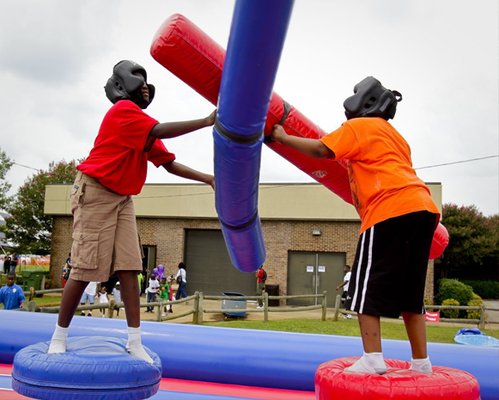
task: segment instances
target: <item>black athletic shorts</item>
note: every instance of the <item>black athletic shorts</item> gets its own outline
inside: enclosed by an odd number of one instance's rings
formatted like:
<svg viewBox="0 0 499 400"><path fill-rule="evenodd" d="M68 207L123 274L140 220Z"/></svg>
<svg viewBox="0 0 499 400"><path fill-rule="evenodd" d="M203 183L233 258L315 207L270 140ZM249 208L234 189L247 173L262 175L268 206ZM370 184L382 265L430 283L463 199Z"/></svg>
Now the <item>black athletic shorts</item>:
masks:
<svg viewBox="0 0 499 400"><path fill-rule="evenodd" d="M424 313L424 292L430 249L434 232L437 222L437 215L426 211L421 211L408 214L386 220L376 224L362 233L359 238L346 304L347 309L363 314L397 318L404 312Z"/></svg>

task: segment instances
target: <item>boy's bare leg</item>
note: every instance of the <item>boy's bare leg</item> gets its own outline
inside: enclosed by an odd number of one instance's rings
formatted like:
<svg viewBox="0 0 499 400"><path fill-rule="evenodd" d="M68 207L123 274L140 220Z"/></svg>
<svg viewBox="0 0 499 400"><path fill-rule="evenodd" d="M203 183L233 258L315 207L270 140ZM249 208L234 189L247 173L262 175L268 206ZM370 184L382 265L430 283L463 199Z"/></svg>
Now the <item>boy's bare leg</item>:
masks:
<svg viewBox="0 0 499 400"><path fill-rule="evenodd" d="M64 353L66 349L68 329L75 312L79 304L83 293L89 282L79 281L69 278L64 289L61 301L60 309L58 317L58 322L54 331L48 350L48 354L57 353Z"/></svg>
<svg viewBox="0 0 499 400"><path fill-rule="evenodd" d="M68 328L79 304L84 291L88 284L88 282L74 280L70 278L67 283L63 291L58 319L58 325L64 328Z"/></svg>
<svg viewBox="0 0 499 400"><path fill-rule="evenodd" d="M411 347L412 357L410 369L427 374L432 373L432 365L427 352L426 325L425 318L423 314L404 312L402 314Z"/></svg>
<svg viewBox="0 0 499 400"><path fill-rule="evenodd" d="M358 314L358 318L364 352L362 357L351 366L345 369L347 371L352 372L376 374L384 374L387 369L383 358L381 342L381 337L380 318L376 316L364 314Z"/></svg>
<svg viewBox="0 0 499 400"><path fill-rule="evenodd" d="M371 315L363 314L358 314L358 318L362 341L364 350L366 353L381 352L382 350L381 342L381 338L380 317Z"/></svg>
<svg viewBox="0 0 499 400"><path fill-rule="evenodd" d="M426 327L425 319L423 314L419 314L407 312L403 312L402 315L409 340L410 341L412 356L415 359L420 359L428 357L427 350Z"/></svg>
<svg viewBox="0 0 499 400"><path fill-rule="evenodd" d="M122 299L124 304L127 322L128 327L136 328L140 327L140 298L138 294L138 288L137 271L117 271L118 277L120 282Z"/></svg>
<svg viewBox="0 0 499 400"><path fill-rule="evenodd" d="M128 341L126 346L129 353L134 356L152 364L153 363L152 359L143 347L141 340L140 321L140 299L138 289L137 271L117 271L118 277L120 282L122 298L125 306L125 310L128 328Z"/></svg>

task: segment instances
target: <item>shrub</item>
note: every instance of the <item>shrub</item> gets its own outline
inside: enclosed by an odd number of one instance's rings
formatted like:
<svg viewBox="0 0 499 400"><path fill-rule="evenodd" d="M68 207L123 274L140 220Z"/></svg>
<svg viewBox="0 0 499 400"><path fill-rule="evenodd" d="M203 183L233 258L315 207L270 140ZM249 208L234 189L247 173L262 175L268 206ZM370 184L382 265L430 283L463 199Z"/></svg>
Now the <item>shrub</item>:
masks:
<svg viewBox="0 0 499 400"><path fill-rule="evenodd" d="M457 309L442 309L441 312L442 317L447 318L454 318L452 319L458 318L459 314L459 310ZM460 304L457 300L450 298L451 299L446 299L442 301L442 305L444 305L459 306Z"/></svg>
<svg viewBox="0 0 499 400"><path fill-rule="evenodd" d="M499 299L499 282L495 281L471 280L462 282L472 287L474 292L478 294L482 299Z"/></svg>
<svg viewBox="0 0 499 400"><path fill-rule="evenodd" d="M472 299L468 302L467 306L480 306L484 303L482 299L479 295L475 294L474 293ZM468 320L469 319L480 319L481 310L466 310Z"/></svg>
<svg viewBox="0 0 499 400"><path fill-rule="evenodd" d="M455 279L441 279L439 282L439 288L437 296L437 300L438 304L443 304L442 301L446 299L453 299L458 300L459 304L466 305L472 299L473 291L471 287Z"/></svg>

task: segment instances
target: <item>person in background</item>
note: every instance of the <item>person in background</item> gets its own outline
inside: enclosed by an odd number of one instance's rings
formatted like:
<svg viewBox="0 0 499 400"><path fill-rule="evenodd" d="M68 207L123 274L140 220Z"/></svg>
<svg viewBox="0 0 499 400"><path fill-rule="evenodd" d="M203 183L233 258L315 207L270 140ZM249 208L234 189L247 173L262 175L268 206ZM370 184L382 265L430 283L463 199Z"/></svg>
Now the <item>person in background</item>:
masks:
<svg viewBox="0 0 499 400"><path fill-rule="evenodd" d="M337 286L335 290L341 290L339 289L343 288L342 299L343 302L346 301L347 294L349 286L349 282L351 278L351 269L350 265L345 265L345 274L343 279L343 283Z"/></svg>
<svg viewBox="0 0 499 400"><path fill-rule="evenodd" d="M114 308L117 312L117 314L115 315L119 316L120 307L117 305L122 302L121 295L120 284L119 280L118 282L116 282L115 286L112 291L112 294L115 304Z"/></svg>
<svg viewBox="0 0 499 400"><path fill-rule="evenodd" d="M143 293L145 293L145 290L143 290L144 282L144 273L141 271L140 270L137 274L138 286L138 292L140 297Z"/></svg>
<svg viewBox="0 0 499 400"><path fill-rule="evenodd" d="M10 266L10 272L14 273L15 274L16 272L16 268L19 262L19 256L16 254L14 254L11 261Z"/></svg>
<svg viewBox="0 0 499 400"><path fill-rule="evenodd" d="M256 274L256 295L261 297L265 289L265 283L267 278L267 274L263 266L262 264L257 271ZM263 308L263 301L260 297L258 300L258 304L257 308L259 309Z"/></svg>
<svg viewBox="0 0 499 400"><path fill-rule="evenodd" d="M337 130L319 139L306 138L289 135L281 125L274 125L271 137L275 142L288 146L309 156L345 161L348 170L353 201L361 220L360 234L347 297L347 309L357 312L364 353L347 371L360 373L383 374L387 370L382 351L380 317L403 318L412 351L411 369L422 373L432 373L432 366L428 355L424 311L424 287L431 245L434 232L439 220L439 211L432 199L430 191L423 181L418 178L412 164L410 147L403 137L388 121L395 116L397 104L403 98L399 92L384 88L378 80L369 76L354 86L354 94L343 102L347 119Z"/></svg>
<svg viewBox="0 0 499 400"><path fill-rule="evenodd" d="M214 177L188 167L176 161L174 154L168 151L161 140L176 137L214 125L216 111L206 117L192 120L161 123L144 112L154 98L156 88L147 82L147 73L143 67L130 60L122 60L115 65L111 76L105 86L106 95L113 104L104 117L89 156L77 166L78 172L71 192L71 208L73 215L72 273L64 289L57 323L48 350L48 354L65 352L69 326L81 296L88 282L95 280L106 282L114 271L121 284L121 292L125 308L128 331L127 351L133 356L150 363L154 362L142 345L140 325L140 302L137 273L142 270L142 256L138 236L133 196L139 194L146 182L148 162L152 162L157 167L161 166L168 172L180 177L206 183L214 188Z"/></svg>
<svg viewBox="0 0 499 400"><path fill-rule="evenodd" d="M71 253L69 253L68 257L65 262L62 269L62 274L61 278L62 288L64 288L66 283L69 278L71 271L72 268Z"/></svg>
<svg viewBox="0 0 499 400"><path fill-rule="evenodd" d="M10 256L6 256L5 261L4 259L3 270L4 274L9 274L10 270L11 262L11 258Z"/></svg>
<svg viewBox="0 0 499 400"><path fill-rule="evenodd" d="M98 282L92 281L87 284L87 285L81 297L80 302L81 305L86 305L87 301L88 301L90 305L94 305L95 304L95 300L97 293L97 288ZM92 316L92 310L88 310L87 316ZM81 316L85 316L85 312L83 309L81 312Z"/></svg>
<svg viewBox="0 0 499 400"><path fill-rule="evenodd" d="M102 285L99 291L99 304L104 305L107 307L108 307L109 303L109 299L106 287L103 285ZM101 308L101 316L105 318L105 314L106 308Z"/></svg>
<svg viewBox="0 0 499 400"><path fill-rule="evenodd" d="M339 289L343 288L343 290L341 298L342 306L345 307L349 287L349 283L351 278L351 269L350 265L345 265L345 274L343 279L343 283L337 286L335 290L341 290ZM348 320L352 318L351 314L346 313L345 316Z"/></svg>
<svg viewBox="0 0 499 400"><path fill-rule="evenodd" d="M178 288L175 296L176 300L187 297L186 286L187 281L186 280L186 265L182 262L180 262L178 266L178 270L175 278L178 284Z"/></svg>
<svg viewBox="0 0 499 400"><path fill-rule="evenodd" d="M23 292L22 288L15 283L16 279L15 273L9 272L7 276L7 281L6 285L0 288L0 304L3 304L5 310L15 310L22 309L26 300Z"/></svg>
<svg viewBox="0 0 499 400"><path fill-rule="evenodd" d="M160 295L161 301L165 303L169 301L169 297L170 287L166 277L163 277L160 282ZM163 311L162 316L166 316L168 309L167 305L165 304L163 308Z"/></svg>
<svg viewBox="0 0 499 400"><path fill-rule="evenodd" d="M168 298L170 302L174 300L174 291L173 286L175 282L175 278L173 274L171 276L170 274L168 278L169 284L169 296ZM172 304L169 304L168 311L168 312L173 313L173 308Z"/></svg>
<svg viewBox="0 0 499 400"><path fill-rule="evenodd" d="M156 301L156 296L158 293L160 289L160 284L155 274L153 273L150 278L149 280L149 284L146 290L147 299L147 303L152 303ZM148 306L146 310L146 312L153 312L153 308L152 306Z"/></svg>

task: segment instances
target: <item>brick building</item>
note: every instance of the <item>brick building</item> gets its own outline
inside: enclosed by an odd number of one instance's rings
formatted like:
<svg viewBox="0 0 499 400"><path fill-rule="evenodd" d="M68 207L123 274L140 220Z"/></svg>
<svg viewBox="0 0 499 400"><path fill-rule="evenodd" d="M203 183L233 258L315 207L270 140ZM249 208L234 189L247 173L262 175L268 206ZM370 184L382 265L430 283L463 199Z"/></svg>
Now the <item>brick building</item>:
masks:
<svg viewBox="0 0 499 400"><path fill-rule="evenodd" d="M353 264L359 228L359 220L355 209L320 184L307 183L303 184L260 184L259 211L267 255L265 263L271 294L303 294L328 292L328 304L334 304L335 288L343 279L345 264ZM214 194L210 186L195 184L148 184L134 200L140 237L144 252L143 268L150 271L158 264L163 264L168 273L176 273L178 262L183 261L187 264L187 285L189 295L197 290L209 294L232 293L255 294L255 275L241 272L232 266L227 252L214 206ZM61 268L71 248L72 220L69 203L70 185L51 185L46 187L45 214L53 216L51 271L54 284L60 283ZM430 261L426 288L426 297L433 298L433 261ZM441 207L441 184L435 183L429 185L437 205ZM297 300L292 304L310 304L311 299Z"/></svg>

